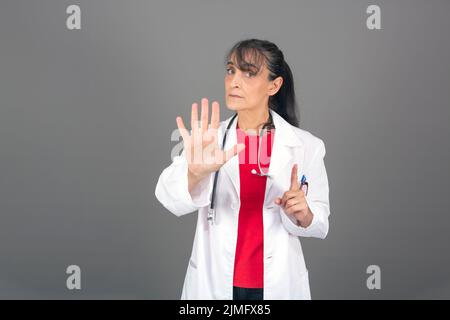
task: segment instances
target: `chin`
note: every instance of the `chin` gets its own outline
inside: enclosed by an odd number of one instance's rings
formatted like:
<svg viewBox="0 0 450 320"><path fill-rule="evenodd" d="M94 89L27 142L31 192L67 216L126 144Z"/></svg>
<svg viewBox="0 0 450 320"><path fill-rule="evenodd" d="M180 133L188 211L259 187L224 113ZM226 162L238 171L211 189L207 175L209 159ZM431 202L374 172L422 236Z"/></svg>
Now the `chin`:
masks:
<svg viewBox="0 0 450 320"><path fill-rule="evenodd" d="M228 99L227 97L226 101L226 105L229 110L238 111L246 108L244 106L242 103L234 101L234 99Z"/></svg>

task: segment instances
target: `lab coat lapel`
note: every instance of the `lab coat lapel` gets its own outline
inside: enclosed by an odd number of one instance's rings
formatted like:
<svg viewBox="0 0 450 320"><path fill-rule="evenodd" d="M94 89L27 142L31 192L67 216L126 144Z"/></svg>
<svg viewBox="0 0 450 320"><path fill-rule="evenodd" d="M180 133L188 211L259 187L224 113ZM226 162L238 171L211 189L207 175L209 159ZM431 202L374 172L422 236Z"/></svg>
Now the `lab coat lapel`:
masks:
<svg viewBox="0 0 450 320"><path fill-rule="evenodd" d="M297 163L298 167L298 174L302 173L303 171L304 148L301 140L294 131L292 126L278 114L275 111L271 110L275 127L275 133L269 168L269 175L272 177L267 179L265 196L266 206L271 207L273 203L272 199L277 196L281 196L280 192L285 192L290 184L290 180L291 170L294 163Z"/></svg>

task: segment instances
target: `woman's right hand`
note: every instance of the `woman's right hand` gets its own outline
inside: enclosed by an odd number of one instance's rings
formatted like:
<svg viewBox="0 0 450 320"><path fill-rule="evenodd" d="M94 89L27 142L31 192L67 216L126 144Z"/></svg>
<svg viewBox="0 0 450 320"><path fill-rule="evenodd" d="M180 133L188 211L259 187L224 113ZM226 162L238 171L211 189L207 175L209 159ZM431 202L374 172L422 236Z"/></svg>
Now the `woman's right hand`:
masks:
<svg viewBox="0 0 450 320"><path fill-rule="evenodd" d="M192 131L191 135L185 126L182 118L178 116L176 120L178 128L183 139L185 153L188 164L189 175L198 181L205 177L211 173L219 170L221 166L245 148L244 144L237 144L225 151L220 148L218 144L218 129L220 125L220 107L218 102L214 101L212 105L211 126L208 125L208 116L209 110L208 99L204 98L201 101L201 121L198 120L198 104L193 102L191 113L191 127Z"/></svg>

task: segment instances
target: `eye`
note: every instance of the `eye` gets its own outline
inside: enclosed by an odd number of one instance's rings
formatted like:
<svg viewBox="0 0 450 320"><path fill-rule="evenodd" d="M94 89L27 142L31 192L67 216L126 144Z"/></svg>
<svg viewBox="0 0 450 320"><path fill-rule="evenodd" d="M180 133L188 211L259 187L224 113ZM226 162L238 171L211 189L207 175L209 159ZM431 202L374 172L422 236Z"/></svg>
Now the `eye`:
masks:
<svg viewBox="0 0 450 320"><path fill-rule="evenodd" d="M230 71L232 71L232 68L227 68L226 71L227 74L231 74Z"/></svg>
<svg viewBox="0 0 450 320"><path fill-rule="evenodd" d="M255 76L255 73L253 72L247 72L245 73L247 77L251 77Z"/></svg>

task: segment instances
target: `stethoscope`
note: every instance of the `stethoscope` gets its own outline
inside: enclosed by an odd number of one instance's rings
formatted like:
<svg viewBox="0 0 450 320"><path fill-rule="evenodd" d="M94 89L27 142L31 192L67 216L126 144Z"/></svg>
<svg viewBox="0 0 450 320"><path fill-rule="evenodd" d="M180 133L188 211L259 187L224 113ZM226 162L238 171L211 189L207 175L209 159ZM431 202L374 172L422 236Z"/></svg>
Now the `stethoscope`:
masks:
<svg viewBox="0 0 450 320"><path fill-rule="evenodd" d="M256 175L265 177L272 178L268 173L264 173L260 165L260 161L261 143L264 130L267 130L267 128L273 129L275 128L271 112L269 110L269 121L264 124L259 134L259 145L258 152L257 161L259 172L254 169L252 169L251 173ZM211 224L214 223L215 217L215 194L217 182L218 172L219 174L220 169L215 173L212 192L210 205L208 209L208 214L207 219ZM228 124L223 137L222 146L222 151L224 148L227 136L228 130L230 130L232 124L237 115L237 112L230 120Z"/></svg>

